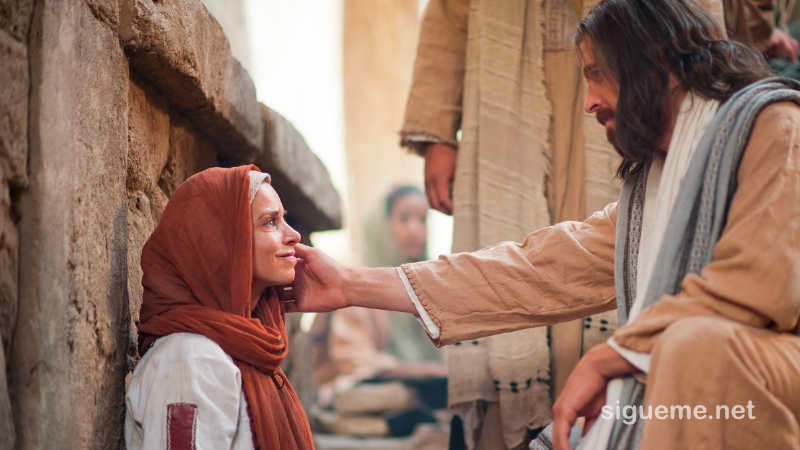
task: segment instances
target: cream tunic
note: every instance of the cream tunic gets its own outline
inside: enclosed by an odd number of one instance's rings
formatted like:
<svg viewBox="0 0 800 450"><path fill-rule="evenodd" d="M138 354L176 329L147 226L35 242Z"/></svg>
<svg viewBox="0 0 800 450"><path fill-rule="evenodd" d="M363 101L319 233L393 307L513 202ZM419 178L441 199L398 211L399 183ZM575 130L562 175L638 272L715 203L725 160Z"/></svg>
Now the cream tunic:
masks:
<svg viewBox="0 0 800 450"><path fill-rule="evenodd" d="M195 405L196 409L193 437L196 449L218 450L222 449L243 450L254 449L246 401L242 389L242 383L240 371L231 358L216 343L204 336L192 333L174 333L158 339L137 365L126 393L125 439L128 450L151 449L168 449L169 420L168 405L178 403Z"/></svg>

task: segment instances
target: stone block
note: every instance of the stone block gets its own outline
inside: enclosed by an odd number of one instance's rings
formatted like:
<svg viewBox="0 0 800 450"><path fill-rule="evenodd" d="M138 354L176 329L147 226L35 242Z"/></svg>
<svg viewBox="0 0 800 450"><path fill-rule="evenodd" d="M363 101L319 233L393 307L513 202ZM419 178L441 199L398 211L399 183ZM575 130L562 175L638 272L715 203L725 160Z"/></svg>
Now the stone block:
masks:
<svg viewBox="0 0 800 450"><path fill-rule="evenodd" d="M17 282L19 273L18 268L19 236L17 226L12 217L9 191L7 183L0 178L0 349L4 349L7 354L10 350L10 343L16 321L18 300L18 286Z"/></svg>
<svg viewBox="0 0 800 450"><path fill-rule="evenodd" d="M128 228L127 279L128 296L132 323L138 322L143 295L141 260L141 250L157 224L157 220L154 219L150 199L143 191L135 191L128 194L128 205L127 224Z"/></svg>
<svg viewBox="0 0 800 450"><path fill-rule="evenodd" d="M261 169L270 173L274 184L284 203L291 212L292 218L298 221L300 227L312 231L341 228L341 198L333 186L327 169L309 147L302 136L290 122L272 109L261 105L261 112L265 133L263 147L256 156L255 162Z"/></svg>
<svg viewBox="0 0 800 450"><path fill-rule="evenodd" d="M193 174L210 167L217 166L218 162L216 147L206 136L198 133L189 121L177 114L173 114L170 125L169 143L170 147L168 161L160 176L159 185L166 196L170 197L180 184Z"/></svg>
<svg viewBox="0 0 800 450"><path fill-rule="evenodd" d="M99 449L121 447L124 404L122 386L126 370L129 324L127 293L127 216L126 175L129 67L116 33L96 17L85 1L38 1L30 33L29 184L20 196L20 248L19 307L8 371L18 449L65 448Z"/></svg>
<svg viewBox="0 0 800 450"><path fill-rule="evenodd" d="M128 191L138 191L151 192L157 185L161 173L166 165L169 153L170 123L168 105L161 95L148 86L132 77L129 87L128 105L129 109L128 130L128 152L127 187Z"/></svg>
<svg viewBox="0 0 800 450"><path fill-rule="evenodd" d="M24 43L27 42L34 2L33 0L0 0L0 30L6 31L17 40Z"/></svg>
<svg viewBox="0 0 800 450"><path fill-rule="evenodd" d="M16 40L9 34L0 29L0 91L0 150L0 170L4 178L14 184L22 186L26 183L26 174L28 139L28 102L29 80L28 54L26 45Z"/></svg>
<svg viewBox="0 0 800 450"><path fill-rule="evenodd" d="M241 162L250 161L262 142L263 129L253 83L248 74L232 56L229 44L221 27L199 0L166 0L155 2L151 0L124 0L120 22L120 36L133 68L162 92L173 105L215 140L223 154Z"/></svg>
<svg viewBox="0 0 800 450"><path fill-rule="evenodd" d="M110 27L112 30L117 31L118 27L120 11L120 0L85 0L95 18Z"/></svg>
<svg viewBox="0 0 800 450"><path fill-rule="evenodd" d="M6 373L6 362L5 353L2 346L0 346L0 368L4 369L0 371L0 448L5 449L14 449L15 435L12 411L8 389Z"/></svg>

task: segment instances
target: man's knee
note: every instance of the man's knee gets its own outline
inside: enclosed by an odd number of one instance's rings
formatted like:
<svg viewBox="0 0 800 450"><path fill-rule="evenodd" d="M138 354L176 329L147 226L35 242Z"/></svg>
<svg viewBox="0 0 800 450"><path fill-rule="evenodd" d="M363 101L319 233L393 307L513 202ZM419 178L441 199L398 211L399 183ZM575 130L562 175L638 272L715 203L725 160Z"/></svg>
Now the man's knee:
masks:
<svg viewBox="0 0 800 450"><path fill-rule="evenodd" d="M735 341L736 330L739 325L734 322L725 319L710 317L689 317L677 321L668 327L660 336L654 352L659 354L659 361L667 364L678 363L685 364L692 360L698 359L706 361L716 359L730 352L731 348Z"/></svg>

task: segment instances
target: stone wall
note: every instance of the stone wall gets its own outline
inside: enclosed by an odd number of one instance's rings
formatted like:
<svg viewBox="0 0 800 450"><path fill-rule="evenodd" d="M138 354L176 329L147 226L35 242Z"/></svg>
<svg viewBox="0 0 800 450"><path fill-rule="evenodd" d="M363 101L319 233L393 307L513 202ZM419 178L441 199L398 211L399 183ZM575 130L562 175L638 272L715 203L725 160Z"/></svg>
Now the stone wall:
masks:
<svg viewBox="0 0 800 450"><path fill-rule="evenodd" d="M27 41L33 9L32 1L14 1L0 0L0 90L0 370L0 405L0 449L12 448L15 438L12 410L8 388L7 370L11 352L12 336L16 322L19 294L18 279L19 269L19 194L27 187L29 60Z"/></svg>
<svg viewBox="0 0 800 450"><path fill-rule="evenodd" d="M224 33L199 0L0 0L0 157L0 363L0 439L0 448L121 448L124 407L124 380L135 352L135 326L142 295L139 253L173 191L190 175L209 166L254 163L273 174L276 188L292 211L289 221L305 232L340 227L340 202L326 171L290 123L256 101L252 80L232 56Z"/></svg>

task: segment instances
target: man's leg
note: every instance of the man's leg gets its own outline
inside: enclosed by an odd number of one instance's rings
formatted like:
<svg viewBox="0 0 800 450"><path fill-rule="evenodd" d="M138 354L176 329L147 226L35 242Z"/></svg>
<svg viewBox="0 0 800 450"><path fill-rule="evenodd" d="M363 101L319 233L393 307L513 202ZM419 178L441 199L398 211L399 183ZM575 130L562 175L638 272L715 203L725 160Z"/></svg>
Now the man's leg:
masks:
<svg viewBox="0 0 800 450"><path fill-rule="evenodd" d="M646 423L641 444L642 450L683 448L702 449L800 449L800 337L751 327L720 318L696 317L684 319L672 325L663 333L654 349L647 381L645 404L655 410L659 405L674 406L694 407L703 404L709 414L716 417L718 405L727 405L731 412L736 405L745 410L743 419L691 418L663 420L651 419ZM724 406L718 411L724 415ZM748 412L754 419L748 418Z"/></svg>

